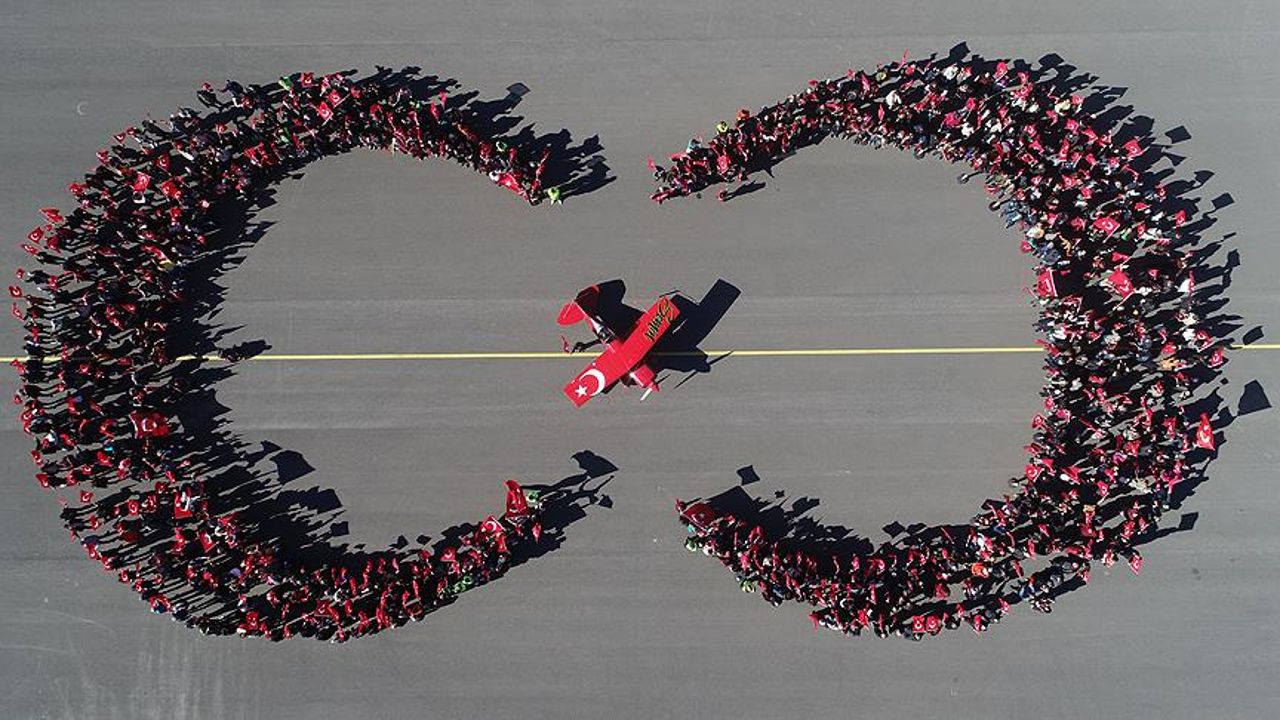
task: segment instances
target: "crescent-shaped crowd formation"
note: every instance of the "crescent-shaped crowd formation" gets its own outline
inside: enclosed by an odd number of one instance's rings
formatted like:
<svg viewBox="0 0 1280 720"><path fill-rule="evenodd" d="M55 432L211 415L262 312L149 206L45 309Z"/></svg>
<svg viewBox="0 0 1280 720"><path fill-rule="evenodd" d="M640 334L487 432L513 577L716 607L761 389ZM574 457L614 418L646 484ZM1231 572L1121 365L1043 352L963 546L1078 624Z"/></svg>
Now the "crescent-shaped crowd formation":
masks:
<svg viewBox="0 0 1280 720"><path fill-rule="evenodd" d="M1044 613L1062 590L1087 582L1094 563L1127 562L1136 574L1143 563L1136 545L1155 537L1157 523L1196 459L1214 454L1217 442L1210 415L1188 416L1194 394L1224 361L1226 341L1214 337L1198 314L1193 235L1185 232L1186 209L1139 167L1150 146L1112 140L1078 94L1059 93L1015 62L963 59L909 61L905 58L874 70L809 82L806 89L755 113L741 109L733 123L721 122L711 140L694 139L664 167L649 161L659 184L654 201L695 193L716 184L741 182L797 150L835 135L876 148L886 145L968 166L960 181L982 176L992 210L1021 232L1021 249L1035 258L1038 343L1045 347L1043 410L1032 419L1033 439L1026 447L1029 458L1011 493L985 502L970 523L929 528L865 552L820 554L787 535L705 501L677 503L689 549L713 556L736 574L744 591L757 590L775 606L789 600L809 605L814 627L919 638L965 624L981 632L1023 600Z"/></svg>
<svg viewBox="0 0 1280 720"><path fill-rule="evenodd" d="M77 206L66 215L56 208L42 209L46 222L31 231L22 247L39 267L16 270L12 312L26 327L25 358L14 362L22 379L13 401L21 406L22 429L35 440L31 454L40 486L56 491L69 535L99 564L135 590L152 609L208 634L262 635L275 640L299 635L339 641L420 619L466 590L502 576L516 554L535 555L541 539L540 515L547 499L508 480L505 513L483 519L441 547L386 551L314 562L288 556L258 525L222 503L208 478L221 470L199 448L183 442L178 410L187 388L169 331L184 309L184 272L227 238L212 213L223 203L252 204L260 192L316 159L362 147L402 153L416 158L443 157L475 170L533 204L558 194L540 187L548 153L533 158L478 130L444 92L426 101L415 98L408 77L354 79L351 73L283 76L276 85L245 87L231 81L220 93L206 83L196 95L208 111L183 110L158 123L147 120L118 134L83 180L69 184Z"/></svg>
<svg viewBox="0 0 1280 720"><path fill-rule="evenodd" d="M1023 600L1045 613L1063 589L1086 582L1094 562L1142 567L1137 546L1151 539L1178 488L1217 447L1211 415L1190 416L1193 398L1224 361L1225 340L1214 336L1198 313L1193 234L1185 232L1186 208L1140 168L1151 147L1113 140L1077 95L1059 94L1017 64L977 60L904 61L811 83L804 91L753 114L744 110L707 142L695 139L665 167L653 163L659 202L723 183L740 182L806 146L836 135L875 147L890 145L969 166L961 181L982 176L993 210L1022 232L1022 250L1035 258L1035 288L1047 379L1026 466L1004 497L986 501L970 523L926 528L866 552L825 553L710 501L678 502L689 549L713 555L773 604L791 600L811 605L815 627L918 638L966 623L981 632ZM351 73L300 73L268 86L203 86L196 95L209 111L182 110L161 124L147 120L120 133L83 180L68 186L78 205L66 215L52 207L22 245L37 265L16 271L12 312L26 327L25 357L14 362L22 381L15 395L39 484L55 493L71 538L154 609L205 633L265 636L274 640L300 635L339 642L419 619L472 587L491 581L547 543L542 524L560 486L543 495L507 480L505 512L457 529L434 546L314 559L272 542L269 522L220 499L217 459L186 437L180 415L194 358L179 355L173 326L183 319L192 267L228 243L215 212L229 205L251 206L264 191L316 159L361 147L454 160L533 203L560 196L541 182L550 153L534 156L480 130L447 94L419 100L406 77L355 79Z"/></svg>

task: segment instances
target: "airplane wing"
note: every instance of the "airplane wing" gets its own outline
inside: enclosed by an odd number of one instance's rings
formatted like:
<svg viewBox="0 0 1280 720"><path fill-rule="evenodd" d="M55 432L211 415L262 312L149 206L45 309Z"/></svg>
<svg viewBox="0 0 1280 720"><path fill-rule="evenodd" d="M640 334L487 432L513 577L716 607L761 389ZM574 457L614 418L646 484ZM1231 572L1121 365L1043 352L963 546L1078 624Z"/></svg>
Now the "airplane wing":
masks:
<svg viewBox="0 0 1280 720"><path fill-rule="evenodd" d="M664 295L640 317L634 329L617 351L629 371L641 363L664 334L673 327L679 315L679 308Z"/></svg>
<svg viewBox="0 0 1280 720"><path fill-rule="evenodd" d="M674 324L679 315L678 307L664 296L646 311L625 341L607 343L604 352L590 364L572 381L565 386L564 391L567 397L580 407L592 397L602 392L642 364L654 345ZM645 367L646 372L636 374L636 380L647 389L654 388L652 371Z"/></svg>
<svg viewBox="0 0 1280 720"><path fill-rule="evenodd" d="M558 324L566 326L572 325L590 317L595 311L600 292L599 286L594 285L580 291L574 300L563 306L557 319Z"/></svg>
<svg viewBox="0 0 1280 720"><path fill-rule="evenodd" d="M564 394L579 407L620 380L633 366L626 364L619 352L620 343L611 343L605 346L605 350L564 387Z"/></svg>

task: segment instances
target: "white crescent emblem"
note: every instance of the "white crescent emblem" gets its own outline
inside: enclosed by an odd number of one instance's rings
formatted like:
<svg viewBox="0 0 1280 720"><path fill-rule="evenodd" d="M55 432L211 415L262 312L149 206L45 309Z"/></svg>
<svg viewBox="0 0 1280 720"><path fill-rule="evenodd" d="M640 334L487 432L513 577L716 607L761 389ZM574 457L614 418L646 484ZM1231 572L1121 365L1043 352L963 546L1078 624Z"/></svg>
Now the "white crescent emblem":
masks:
<svg viewBox="0 0 1280 720"><path fill-rule="evenodd" d="M597 380L597 385L594 391L589 394L592 396L598 395L604 388L605 384L605 377L601 371L595 368L591 368L584 372L580 378L580 379L584 379L588 377L593 377Z"/></svg>

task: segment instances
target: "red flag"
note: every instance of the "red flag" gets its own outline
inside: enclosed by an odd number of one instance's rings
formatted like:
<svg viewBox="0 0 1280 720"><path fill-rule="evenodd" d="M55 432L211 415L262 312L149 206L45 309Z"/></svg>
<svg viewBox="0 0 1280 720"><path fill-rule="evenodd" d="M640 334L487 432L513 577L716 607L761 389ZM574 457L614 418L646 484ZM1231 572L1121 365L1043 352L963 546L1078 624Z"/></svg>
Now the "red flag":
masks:
<svg viewBox="0 0 1280 720"><path fill-rule="evenodd" d="M47 219L51 223L56 223L61 222L64 218L56 208L41 208L40 211Z"/></svg>
<svg viewBox="0 0 1280 720"><path fill-rule="evenodd" d="M1132 139L1124 144L1123 148L1127 155L1131 158L1141 155L1143 151L1136 139Z"/></svg>
<svg viewBox="0 0 1280 720"><path fill-rule="evenodd" d="M180 520L192 517L193 513L185 507L179 495L175 495L173 504L174 506L174 519Z"/></svg>
<svg viewBox="0 0 1280 720"><path fill-rule="evenodd" d="M1208 414L1204 413L1200 417L1199 423L1196 431L1194 443L1196 447L1212 451L1216 450L1216 443L1212 424Z"/></svg>
<svg viewBox="0 0 1280 720"><path fill-rule="evenodd" d="M321 119L326 122L333 116L333 112L329 105L322 101L315 106L315 110Z"/></svg>
<svg viewBox="0 0 1280 720"><path fill-rule="evenodd" d="M1037 275L1036 290L1036 294L1041 297L1057 297L1056 285L1053 277L1053 273L1052 269L1047 268Z"/></svg>
<svg viewBox="0 0 1280 720"><path fill-rule="evenodd" d="M927 632L927 619L923 616L914 616L912 619L912 633L923 633Z"/></svg>
<svg viewBox="0 0 1280 720"><path fill-rule="evenodd" d="M686 506L677 505L681 518L699 529L705 529L716 519L717 514L711 506L704 502L699 502Z"/></svg>
<svg viewBox="0 0 1280 720"><path fill-rule="evenodd" d="M994 77L998 79L1001 78L1008 73L1008 67L1007 63L1003 61L998 61L994 73Z"/></svg>
<svg viewBox="0 0 1280 720"><path fill-rule="evenodd" d="M1116 220L1108 215L1097 219L1093 223L1093 228L1104 232L1107 237L1111 236L1114 232L1120 228L1121 224Z"/></svg>
<svg viewBox="0 0 1280 720"><path fill-rule="evenodd" d="M1134 550L1128 562L1135 575L1140 573L1142 568L1143 560L1138 551Z"/></svg>
<svg viewBox="0 0 1280 720"><path fill-rule="evenodd" d="M161 184L159 187L163 195L169 198L176 199L181 196L181 191L177 184L171 179Z"/></svg>
<svg viewBox="0 0 1280 720"><path fill-rule="evenodd" d="M36 244L40 243L44 236L44 232L42 228L37 227L28 233L27 238L30 242Z"/></svg>
<svg viewBox="0 0 1280 720"><path fill-rule="evenodd" d="M132 424L135 435L142 438L153 437L163 437L168 435L170 430L167 420L163 414L157 411L145 411L135 410L128 415Z"/></svg>
<svg viewBox="0 0 1280 720"><path fill-rule="evenodd" d="M520 485L514 480L507 480L505 483L507 488L506 501L506 514L512 516L520 516L526 514L528 511L527 499Z"/></svg>
<svg viewBox="0 0 1280 720"><path fill-rule="evenodd" d="M506 532L501 524L493 515L489 515L480 525L479 531L482 536L490 536L499 535Z"/></svg>
<svg viewBox="0 0 1280 720"><path fill-rule="evenodd" d="M1122 268L1118 268L1112 274L1108 276L1107 280L1115 290L1123 299L1127 299L1135 290L1133 285L1130 279Z"/></svg>
<svg viewBox="0 0 1280 720"><path fill-rule="evenodd" d="M341 103L344 99L339 94L336 90L330 90L326 96L329 103L330 104L335 107Z"/></svg>
<svg viewBox="0 0 1280 720"><path fill-rule="evenodd" d="M528 196L513 173L508 172L504 172L499 175L497 182L501 186L510 190L523 198Z"/></svg>

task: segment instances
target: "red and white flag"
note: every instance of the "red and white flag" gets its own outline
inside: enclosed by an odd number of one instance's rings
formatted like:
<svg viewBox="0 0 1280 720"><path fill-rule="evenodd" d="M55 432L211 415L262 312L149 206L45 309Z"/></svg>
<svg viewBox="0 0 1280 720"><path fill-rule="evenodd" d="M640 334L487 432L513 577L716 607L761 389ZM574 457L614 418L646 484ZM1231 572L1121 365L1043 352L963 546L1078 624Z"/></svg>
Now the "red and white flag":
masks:
<svg viewBox="0 0 1280 720"><path fill-rule="evenodd" d="M697 502L686 506L678 502L677 507L680 512L681 518L685 520L692 525L699 529L704 530L716 519L717 514L711 506L704 502Z"/></svg>
<svg viewBox="0 0 1280 720"><path fill-rule="evenodd" d="M144 438L167 436L171 431L164 415L156 410L146 411L135 410L128 415L132 424L135 436Z"/></svg>
<svg viewBox="0 0 1280 720"><path fill-rule="evenodd" d="M514 480L507 480L505 483L507 488L506 501L506 514L510 516L520 516L528 513L528 508L527 499L520 485Z"/></svg>
<svg viewBox="0 0 1280 720"><path fill-rule="evenodd" d="M480 525L479 532L483 537L489 537L503 534L506 531L499 521L493 515L489 515Z"/></svg>
<svg viewBox="0 0 1280 720"><path fill-rule="evenodd" d="M1121 223L1117 220L1109 216L1104 216L1097 219L1093 222L1092 227L1105 233L1108 238L1121 227Z"/></svg>
<svg viewBox="0 0 1280 720"><path fill-rule="evenodd" d="M1131 280L1122 268L1117 268L1107 279L1108 281L1119 295L1126 300L1135 290Z"/></svg>
<svg viewBox="0 0 1280 720"><path fill-rule="evenodd" d="M1213 429L1211 421L1207 413L1203 413L1200 417L1198 425L1195 434L1194 443L1196 447L1212 451L1216 450L1216 443Z"/></svg>
<svg viewBox="0 0 1280 720"><path fill-rule="evenodd" d="M1038 274L1035 291L1037 295L1043 298L1048 298L1057 297L1057 292L1052 269L1047 268Z"/></svg>
<svg viewBox="0 0 1280 720"><path fill-rule="evenodd" d="M1135 575L1140 574L1143 562L1142 556L1135 550L1132 554L1128 561L1131 568Z"/></svg>

